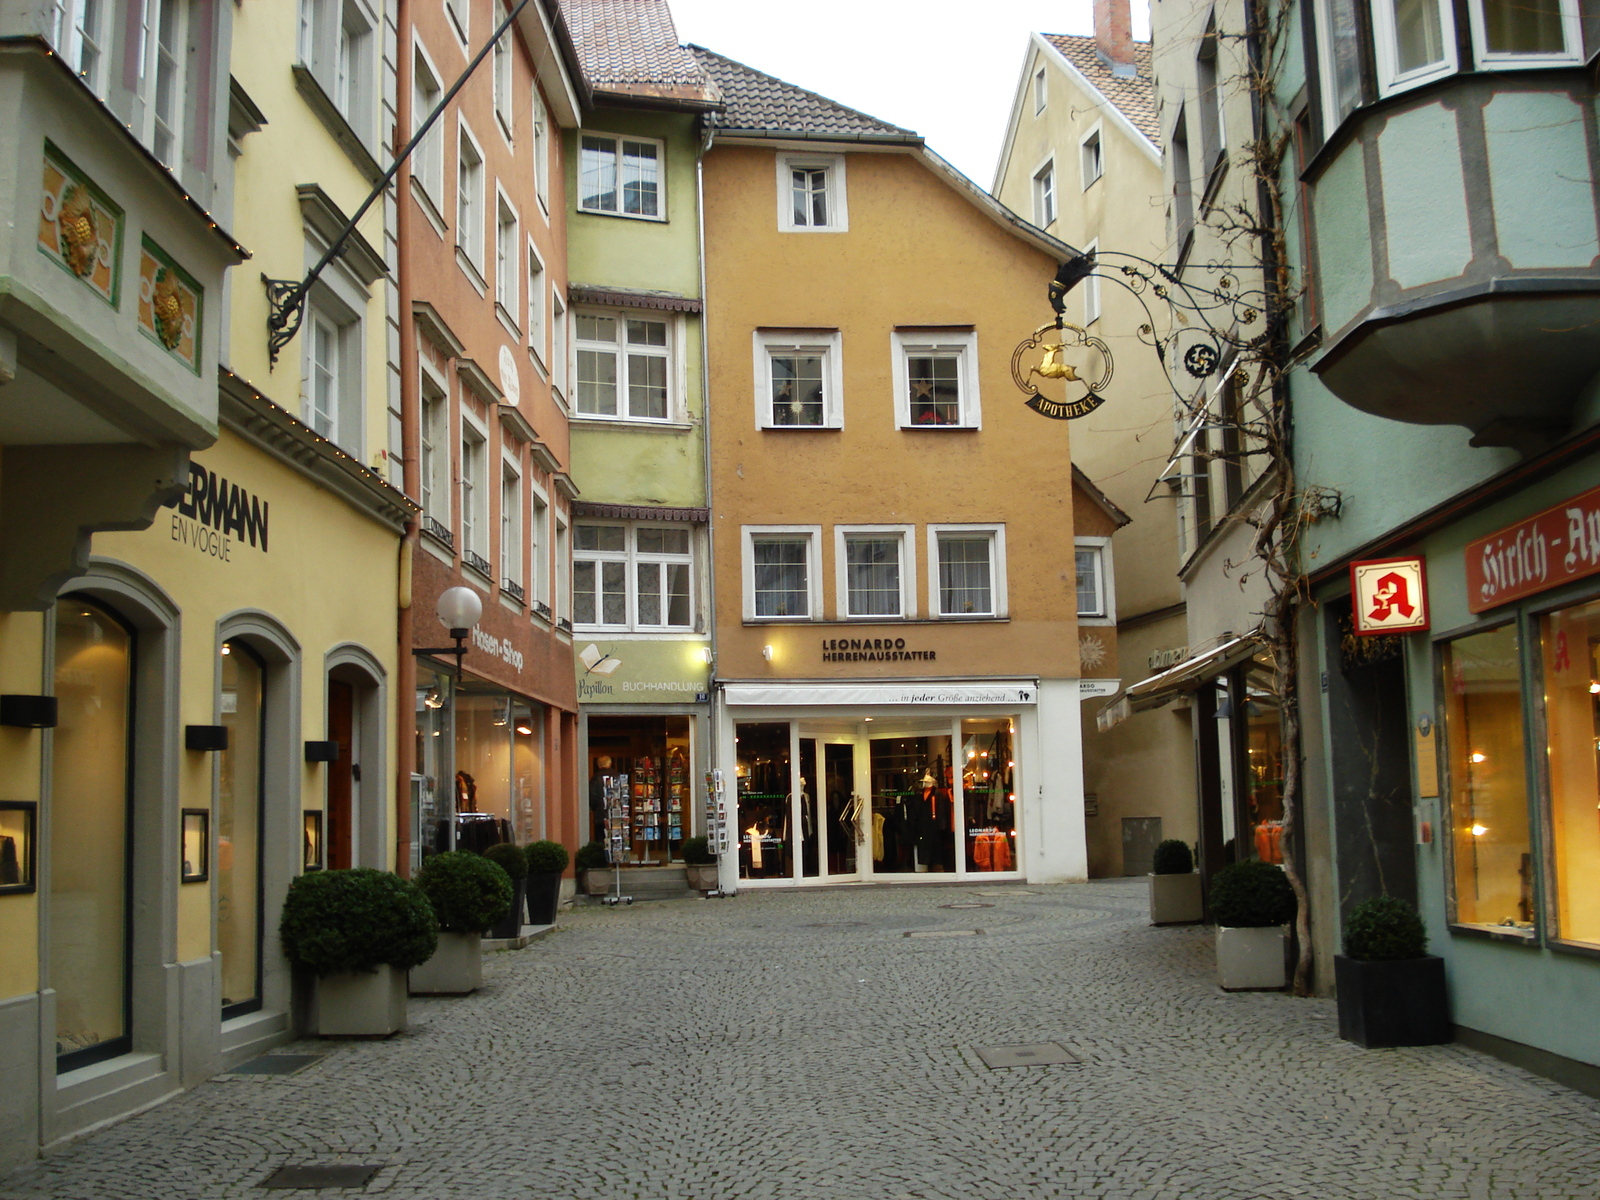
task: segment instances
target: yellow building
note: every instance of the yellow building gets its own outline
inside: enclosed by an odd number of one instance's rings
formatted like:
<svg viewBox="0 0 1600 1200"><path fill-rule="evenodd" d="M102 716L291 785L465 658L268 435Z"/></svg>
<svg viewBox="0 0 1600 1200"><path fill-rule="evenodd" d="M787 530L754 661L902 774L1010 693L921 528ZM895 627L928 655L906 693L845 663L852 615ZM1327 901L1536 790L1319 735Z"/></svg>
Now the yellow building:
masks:
<svg viewBox="0 0 1600 1200"><path fill-rule="evenodd" d="M1073 481L1069 425L1031 412L1012 378L1013 350L1051 318L1046 286L1073 249L1017 217L927 149L917 136L698 48L696 54L725 99L703 166L709 359L718 792L724 888L805 882L1085 878L1080 747L1080 697L1106 690L1083 674L1115 676L1115 644L1098 630L1078 629L1074 534L1108 537L1117 520ZM1094 355L1075 359L1092 379Z"/></svg>

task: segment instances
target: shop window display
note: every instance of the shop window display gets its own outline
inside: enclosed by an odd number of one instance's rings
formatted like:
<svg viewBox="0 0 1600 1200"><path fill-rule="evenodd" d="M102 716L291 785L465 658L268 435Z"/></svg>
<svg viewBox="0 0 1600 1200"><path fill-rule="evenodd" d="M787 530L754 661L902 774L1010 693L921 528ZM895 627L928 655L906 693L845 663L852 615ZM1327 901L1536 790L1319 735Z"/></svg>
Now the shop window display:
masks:
<svg viewBox="0 0 1600 1200"><path fill-rule="evenodd" d="M623 841L627 865L662 865L681 860L681 843L689 833L694 794L692 783L691 720L688 716L648 717L590 717L588 723L590 813L597 841L601 838L606 783L627 776L626 832Z"/></svg>
<svg viewBox="0 0 1600 1200"><path fill-rule="evenodd" d="M791 783L790 727L787 722L738 724L736 728L737 756L739 873L741 879L790 878L793 874L793 848L790 801Z"/></svg>
<svg viewBox="0 0 1600 1200"><path fill-rule="evenodd" d="M1600 944L1600 826L1600 600L1551 613L1543 622L1542 651L1549 796L1555 935L1564 940Z"/></svg>
<svg viewBox="0 0 1600 1200"><path fill-rule="evenodd" d="M421 859L450 849L450 829L453 793L448 768L452 742L451 721L454 679L447 673L419 664L415 697L416 773L413 794L415 809L413 817L418 845L418 867ZM321 851L321 829L319 823L317 844L319 866Z"/></svg>
<svg viewBox="0 0 1600 1200"><path fill-rule="evenodd" d="M228 728L228 747L219 756L217 816L217 938L221 961L222 1006L225 1015L237 1015L259 1007L261 790L264 666L242 642L225 643L220 658L221 690L221 723Z"/></svg>
<svg viewBox="0 0 1600 1200"><path fill-rule="evenodd" d="M871 739L869 754L872 796L871 836L874 871L881 874L955 872L954 801L950 734Z"/></svg>
<svg viewBox="0 0 1600 1200"><path fill-rule="evenodd" d="M1450 781L1450 816L1455 922L1530 936L1533 931L1532 873L1524 751L1523 710L1519 642L1515 626L1508 625L1446 642L1442 659Z"/></svg>
<svg viewBox="0 0 1600 1200"><path fill-rule="evenodd" d="M1244 673L1247 772L1245 779L1245 805L1253 839L1255 857L1264 862L1278 864L1283 862L1282 834L1283 822L1283 745L1280 713L1270 664L1256 659Z"/></svg>
<svg viewBox="0 0 1600 1200"><path fill-rule="evenodd" d="M966 870L973 873L1017 870L1015 768L1011 721L1002 718L962 720L962 801L966 831L965 844Z"/></svg>
<svg viewBox="0 0 1600 1200"><path fill-rule="evenodd" d="M543 828L543 719L530 703L500 690L476 690L470 683L457 690L453 718L454 733L453 792L457 849L481 850L499 842L526 842L539 839Z"/></svg>

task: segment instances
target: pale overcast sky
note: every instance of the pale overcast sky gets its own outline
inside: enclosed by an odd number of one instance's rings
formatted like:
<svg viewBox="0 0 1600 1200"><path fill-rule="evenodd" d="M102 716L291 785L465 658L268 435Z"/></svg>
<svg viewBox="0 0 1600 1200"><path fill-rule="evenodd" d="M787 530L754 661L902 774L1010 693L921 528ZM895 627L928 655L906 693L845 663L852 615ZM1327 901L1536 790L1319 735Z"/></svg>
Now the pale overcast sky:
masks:
<svg viewBox="0 0 1600 1200"><path fill-rule="evenodd" d="M888 0L808 0L802 5L777 4L769 0L669 0L681 41L695 43L888 122L915 130L940 154L986 189L991 185L999 147L1030 32L1091 34L1092 0L984 0L960 4L938 0L916 5ZM1142 0L1132 0L1134 35L1141 40L1149 37L1148 5Z"/></svg>

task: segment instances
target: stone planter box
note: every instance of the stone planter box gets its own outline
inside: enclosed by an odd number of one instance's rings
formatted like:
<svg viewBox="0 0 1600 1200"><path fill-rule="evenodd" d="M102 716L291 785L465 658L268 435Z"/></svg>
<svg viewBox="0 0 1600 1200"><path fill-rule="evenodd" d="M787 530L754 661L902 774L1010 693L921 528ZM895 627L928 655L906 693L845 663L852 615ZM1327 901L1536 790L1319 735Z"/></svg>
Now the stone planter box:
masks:
<svg viewBox="0 0 1600 1200"><path fill-rule="evenodd" d="M1204 916L1201 883L1201 875L1192 872L1185 874L1149 874L1150 921L1152 925L1160 925L1201 922Z"/></svg>
<svg viewBox="0 0 1600 1200"><path fill-rule="evenodd" d="M412 994L440 994L459 995L471 993L482 986L482 937L476 933L441 932L435 953L428 961L410 970L409 987Z"/></svg>
<svg viewBox="0 0 1600 1200"><path fill-rule="evenodd" d="M611 892L613 885L613 868L609 867L588 869L580 873L580 884L583 894L590 896L603 896Z"/></svg>
<svg viewBox="0 0 1600 1200"><path fill-rule="evenodd" d="M1288 935L1287 926L1240 928L1218 926L1217 931L1217 962L1221 987L1228 991L1251 990L1280 990L1288 983L1287 962Z"/></svg>
<svg viewBox="0 0 1600 1200"><path fill-rule="evenodd" d="M1335 955L1335 973L1340 1037L1366 1048L1433 1045L1452 1042L1453 1036L1443 958L1429 955L1418 959L1378 962L1357 960Z"/></svg>
<svg viewBox="0 0 1600 1200"><path fill-rule="evenodd" d="M689 888L703 892L709 892L719 889L719 870L717 863L701 865L687 865L685 869Z"/></svg>
<svg viewBox="0 0 1600 1200"><path fill-rule="evenodd" d="M383 1037L405 1029L407 1024L407 973L386 964L371 972L339 972L314 979L308 1019L309 1032L315 1036Z"/></svg>
<svg viewBox="0 0 1600 1200"><path fill-rule="evenodd" d="M537 926L549 926L555 923L559 902L562 876L560 872L528 875L525 881L526 889L526 906L528 923Z"/></svg>

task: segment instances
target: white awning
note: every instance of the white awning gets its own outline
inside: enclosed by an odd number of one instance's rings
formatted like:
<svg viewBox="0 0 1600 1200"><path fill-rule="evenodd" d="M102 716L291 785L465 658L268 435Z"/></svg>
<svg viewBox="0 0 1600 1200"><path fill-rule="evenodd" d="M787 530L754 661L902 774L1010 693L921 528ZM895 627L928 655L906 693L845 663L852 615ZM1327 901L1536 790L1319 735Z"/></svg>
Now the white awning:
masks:
<svg viewBox="0 0 1600 1200"><path fill-rule="evenodd" d="M769 685L727 684L723 690L726 705L774 707L822 705L840 707L914 705L1030 705L1038 703L1037 682L1024 680L987 683L858 683Z"/></svg>
<svg viewBox="0 0 1600 1200"><path fill-rule="evenodd" d="M1124 694L1134 712L1145 711L1166 704L1181 692L1194 690L1212 678L1254 656L1265 642L1258 629L1241 637L1232 639L1204 653L1186 660L1158 674L1130 686Z"/></svg>

